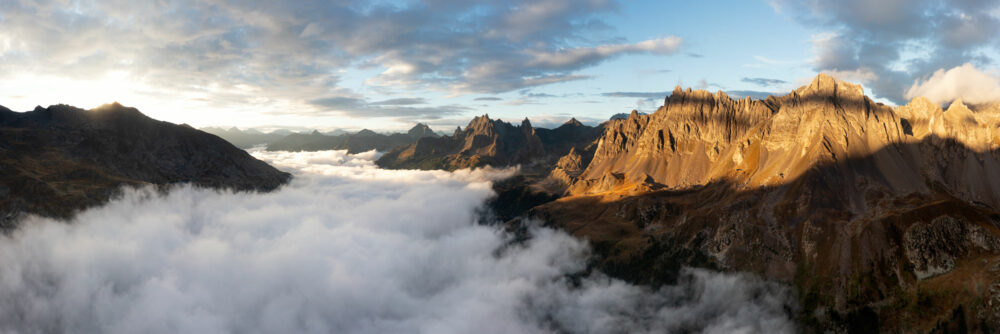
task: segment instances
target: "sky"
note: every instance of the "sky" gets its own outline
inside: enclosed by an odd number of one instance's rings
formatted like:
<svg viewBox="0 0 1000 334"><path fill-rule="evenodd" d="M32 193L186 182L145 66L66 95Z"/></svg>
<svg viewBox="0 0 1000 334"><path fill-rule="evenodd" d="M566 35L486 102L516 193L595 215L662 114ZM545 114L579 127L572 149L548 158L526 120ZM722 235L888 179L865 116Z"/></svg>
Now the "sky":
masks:
<svg viewBox="0 0 1000 334"><path fill-rule="evenodd" d="M654 111L675 86L726 92L733 96L762 96L787 93L821 72L864 85L866 93L881 103L900 104L920 95L942 104L958 99L979 102L1000 101L1000 0L854 0L832 1L792 0L744 1L485 0L359 1L138 1L4 0L0 2L0 105L19 111L62 103L88 108L115 101L136 107L153 118L200 127L215 126L401 130L421 121L444 133L481 114L514 122L529 117L536 126L553 127L573 117L594 125L621 111Z"/></svg>

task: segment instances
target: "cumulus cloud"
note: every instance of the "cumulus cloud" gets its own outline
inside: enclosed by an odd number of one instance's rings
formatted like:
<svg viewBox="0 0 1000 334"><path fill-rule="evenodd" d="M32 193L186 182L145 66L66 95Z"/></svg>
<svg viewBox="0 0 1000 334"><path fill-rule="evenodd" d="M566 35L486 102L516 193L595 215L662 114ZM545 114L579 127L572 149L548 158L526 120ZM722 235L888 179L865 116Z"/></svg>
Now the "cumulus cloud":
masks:
<svg viewBox="0 0 1000 334"><path fill-rule="evenodd" d="M0 332L153 333L331 333L388 333L709 332L794 332L786 313L792 299L789 289L742 274L724 274L686 269L678 284L654 291L595 274L580 276L586 268L587 244L559 231L533 228L531 240L517 244L496 228L476 224L476 208L491 194L490 181L510 175L511 170L391 171L374 168L375 152L353 155L330 151L305 153L255 152L260 157L296 174L293 183L276 192L264 194L230 193L181 186L164 194L148 189L132 190L110 204L81 213L70 224L31 217L0 243Z"/></svg>
<svg viewBox="0 0 1000 334"><path fill-rule="evenodd" d="M898 103L906 103L904 96L913 81L942 68L952 68L967 63L982 67L993 65L1000 60L995 56L1000 49L1000 35L995 33L1000 27L1000 17L989 14L1000 9L1000 1L994 0L977 1L955 0L885 0L881 1L859 0L834 1L786 0L770 0L776 11L792 16L804 25L824 31L813 38L814 55L813 68L819 72L857 73L854 78L870 87L876 95Z"/></svg>
<svg viewBox="0 0 1000 334"><path fill-rule="evenodd" d="M938 104L944 105L960 98L966 103L978 104L995 102L1000 101L1000 78L995 74L985 73L969 63L946 70L940 69L922 80L916 80L906 93L906 97L910 99L921 96L925 97Z"/></svg>

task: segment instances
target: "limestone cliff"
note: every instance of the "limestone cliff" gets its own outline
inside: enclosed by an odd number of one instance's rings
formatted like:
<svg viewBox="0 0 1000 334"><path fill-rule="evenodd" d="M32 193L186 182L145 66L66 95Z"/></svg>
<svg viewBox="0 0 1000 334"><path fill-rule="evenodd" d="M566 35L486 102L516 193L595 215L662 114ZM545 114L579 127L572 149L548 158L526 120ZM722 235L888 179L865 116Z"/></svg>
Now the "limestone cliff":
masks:
<svg viewBox="0 0 1000 334"><path fill-rule="evenodd" d="M795 285L801 297L802 322L821 330L843 331L861 322L889 332L929 331L937 326L960 325L983 330L1000 324L1000 290L988 288L1000 282L1000 125L997 105L970 106L956 100L944 109L921 97L900 108L877 103L865 96L860 86L821 75L807 85L782 96L761 100L733 99L721 93L675 89L658 111L648 115L633 114L607 123L586 169L573 180L566 197L533 209L530 215L590 240L597 252L595 263L607 273L634 281L656 284L669 281L682 265L749 271Z"/></svg>

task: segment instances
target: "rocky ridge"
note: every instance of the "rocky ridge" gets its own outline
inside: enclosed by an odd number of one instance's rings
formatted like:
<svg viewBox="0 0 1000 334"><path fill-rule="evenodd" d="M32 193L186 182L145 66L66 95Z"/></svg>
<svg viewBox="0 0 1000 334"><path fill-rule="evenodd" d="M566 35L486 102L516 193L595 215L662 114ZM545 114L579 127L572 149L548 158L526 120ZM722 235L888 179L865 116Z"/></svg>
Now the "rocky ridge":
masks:
<svg viewBox="0 0 1000 334"><path fill-rule="evenodd" d="M59 218L67 218L80 209L102 204L115 195L121 186L166 185L182 183L241 191L267 191L275 189L290 180L290 174L279 171L218 137L187 126L158 121L144 115L136 109L113 103L89 111L61 104L22 113L0 107L0 195L0 223L7 229L23 214L30 213Z"/></svg>
<svg viewBox="0 0 1000 334"><path fill-rule="evenodd" d="M661 284L669 281L681 266L699 266L752 272L796 286L801 298L800 322L819 331L928 331L937 327L996 328L1000 320L1000 291L990 287L1000 283L1000 145L996 105L969 106L957 100L944 109L920 97L897 109L866 98L860 86L820 75L814 81L784 96L758 100L729 98L725 93L676 89L657 112L608 121L586 169L576 177L553 170L554 177L572 180L564 198L534 208L528 214L591 241L596 251L595 264L607 273L640 283ZM578 165L571 156L564 162L571 170Z"/></svg>
<svg viewBox="0 0 1000 334"><path fill-rule="evenodd" d="M450 170L465 168L487 166L504 166L521 165L523 169L538 173L548 173L553 163L572 149L583 150L591 144L600 134L600 128L587 126L574 119L554 129L533 128L528 119L524 119L518 126L499 120L490 119L488 115L476 117L463 129L459 126L452 135L435 138L421 138L413 144L396 148L382 156L377 162L380 167L387 168L443 169Z"/></svg>

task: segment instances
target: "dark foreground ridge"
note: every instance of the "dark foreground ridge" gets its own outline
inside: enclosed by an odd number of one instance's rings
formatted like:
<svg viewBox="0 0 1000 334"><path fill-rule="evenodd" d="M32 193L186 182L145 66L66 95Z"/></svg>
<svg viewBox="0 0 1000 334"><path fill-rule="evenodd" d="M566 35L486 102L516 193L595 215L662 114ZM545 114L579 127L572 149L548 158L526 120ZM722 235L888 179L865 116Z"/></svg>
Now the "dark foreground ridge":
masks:
<svg viewBox="0 0 1000 334"><path fill-rule="evenodd" d="M164 185L187 183L199 186L242 191L271 191L290 180L290 174L278 170L218 137L183 125L178 125L149 118L136 109L115 103L88 110L65 105L56 105L21 113L0 106L0 225L9 230L20 215L29 213L58 218L68 218L79 210L104 203L116 194L121 186Z"/></svg>

